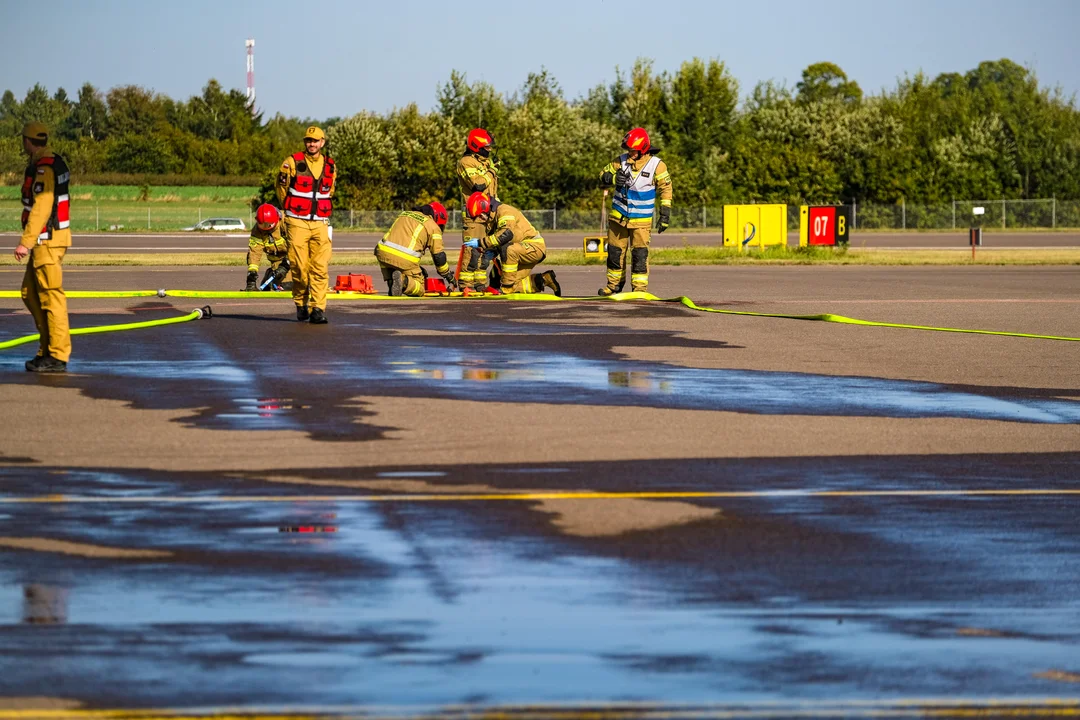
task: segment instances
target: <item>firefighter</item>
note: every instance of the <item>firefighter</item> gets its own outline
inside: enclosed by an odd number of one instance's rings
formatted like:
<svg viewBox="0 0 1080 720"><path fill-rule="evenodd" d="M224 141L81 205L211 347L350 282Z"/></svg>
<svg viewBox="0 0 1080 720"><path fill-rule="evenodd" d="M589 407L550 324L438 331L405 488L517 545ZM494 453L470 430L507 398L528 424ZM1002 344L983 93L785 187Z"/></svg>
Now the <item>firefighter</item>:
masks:
<svg viewBox="0 0 1080 720"><path fill-rule="evenodd" d="M468 133L465 150L458 162L456 170L462 195L463 206L473 192L483 192L494 200L498 200L498 176L496 167L491 157L491 152L495 147L493 136L483 128L475 128ZM463 288L471 288L483 293L488 288L488 269L492 255L464 245L471 239L479 239L484 236L483 225L465 216L463 220L463 245L458 283Z"/></svg>
<svg viewBox="0 0 1080 720"><path fill-rule="evenodd" d="M425 274L419 265L425 251L429 252L438 273L447 284L448 289L453 289L455 282L443 246L443 234L448 216L445 208L439 201L401 212L391 227L376 246L375 253L384 279L388 285L390 296L404 296L421 297L425 292Z"/></svg>
<svg viewBox="0 0 1080 720"><path fill-rule="evenodd" d="M333 160L321 152L325 142L325 133L317 126L307 127L304 139L305 150L285 158L278 176L277 195L285 215L285 231L288 238L288 254L293 280L292 292L298 321L308 320L313 324L324 324L328 322L325 313L326 295L328 287L329 266L332 250L329 223L333 212L332 198L335 190L336 168Z"/></svg>
<svg viewBox="0 0 1080 720"><path fill-rule="evenodd" d="M561 296L561 288L553 271L530 275L530 271L546 258L546 246L544 240L519 210L491 198L485 193L475 192L466 200L466 216L483 224L483 234L481 238L467 240L465 245L472 248L497 253L501 263L501 289L503 293L541 293L547 288L551 288L556 296Z"/></svg>
<svg viewBox="0 0 1080 720"><path fill-rule="evenodd" d="M251 231L247 256L247 268L246 291L259 291L258 272L261 258L265 254L270 266L264 279L264 284L273 276L273 285L280 285L289 270L288 245L280 215L274 206L264 203L256 210L256 222Z"/></svg>
<svg viewBox="0 0 1080 720"><path fill-rule="evenodd" d="M39 349L35 357L25 363L26 371L45 373L61 373L66 371L71 349L67 305L62 280L62 260L71 243L69 192L70 174L66 161L48 148L48 130L41 122L30 122L22 130L23 149L30 159L25 171L21 194L23 206L21 239L13 253L19 262L29 257L21 291L23 301L32 315L40 336Z"/></svg>
<svg viewBox="0 0 1080 720"><path fill-rule="evenodd" d="M642 128L634 128L623 137L622 148L627 151L605 167L600 175L600 186L604 188L614 187L613 203L609 216L608 237L607 283L597 294L606 297L620 291L625 283L628 248L630 255L631 286L634 291L647 292L649 279L648 259L651 227L658 194L659 204L657 232L662 233L669 227L672 201L672 182L665 164L652 148L647 132Z"/></svg>

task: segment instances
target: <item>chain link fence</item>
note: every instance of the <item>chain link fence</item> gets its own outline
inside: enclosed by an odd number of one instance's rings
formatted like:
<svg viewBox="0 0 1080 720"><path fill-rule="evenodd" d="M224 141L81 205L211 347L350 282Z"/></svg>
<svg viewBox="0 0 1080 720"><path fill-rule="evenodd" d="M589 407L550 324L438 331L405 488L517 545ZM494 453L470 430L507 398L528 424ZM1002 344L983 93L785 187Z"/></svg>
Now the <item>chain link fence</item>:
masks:
<svg viewBox="0 0 1080 720"><path fill-rule="evenodd" d="M1080 202L1051 199L999 200L960 200L939 204L854 204L852 230L958 230L976 225L990 229L1037 229L1080 228ZM253 220L251 208L246 204L218 203L208 206L196 206L182 203L144 202L110 202L92 203L73 201L71 207L72 229L77 232L108 231L130 232L184 230L211 218L237 218L249 229ZM542 232L603 232L606 215L598 207L590 210L541 209L523 210L524 215ZM336 209L333 218L334 228L359 232L384 232L399 214L399 210L368 210ZM676 230L721 232L723 225L723 206L703 206L689 207L676 205L672 210L671 227ZM0 232L18 232L21 228L21 205L4 199L0 204ZM461 210L450 210L447 231L460 231L463 226ZM799 205L788 205L788 230L796 231L799 225ZM972 210L982 206L985 214L974 216Z"/></svg>

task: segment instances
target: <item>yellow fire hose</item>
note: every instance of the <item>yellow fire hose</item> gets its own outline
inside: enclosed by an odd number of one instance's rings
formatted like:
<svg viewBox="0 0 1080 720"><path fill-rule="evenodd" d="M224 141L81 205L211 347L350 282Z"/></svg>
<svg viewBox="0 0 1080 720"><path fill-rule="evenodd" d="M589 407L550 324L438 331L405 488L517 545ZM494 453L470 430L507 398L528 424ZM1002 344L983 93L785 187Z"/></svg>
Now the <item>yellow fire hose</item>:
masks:
<svg viewBox="0 0 1080 720"><path fill-rule="evenodd" d="M614 302L639 301L678 303L692 310L703 312L741 316L814 321L864 326L1013 337L1074 342L1080 342L1080 337L1073 337L1015 332L916 325L863 320L829 313L804 315L729 310L699 306L686 296L663 298L645 292L625 292L606 297L591 296L562 298L546 294L472 295L465 297L461 292L445 293L430 293L422 298L341 292L328 294L327 299L337 301L370 301L413 302L423 300L463 300L471 302L482 301ZM71 291L66 294L70 298L113 298L166 297L212 299L248 299L291 298L291 293L284 291L257 292L227 291L166 290L135 291ZM141 328L187 321L198 318L193 315L167 320L72 330L72 334L81 334ZM37 339L35 335L0 344L0 350ZM0 291L0 298L18 298L21 294L16 291Z"/></svg>
<svg viewBox="0 0 1080 720"><path fill-rule="evenodd" d="M208 318L212 316L211 306L205 306L184 316L132 323L99 326L83 328L71 328L70 335L81 335L132 330L183 323L204 318ZM40 340L40 335L36 333L7 341L0 342L0 351Z"/></svg>

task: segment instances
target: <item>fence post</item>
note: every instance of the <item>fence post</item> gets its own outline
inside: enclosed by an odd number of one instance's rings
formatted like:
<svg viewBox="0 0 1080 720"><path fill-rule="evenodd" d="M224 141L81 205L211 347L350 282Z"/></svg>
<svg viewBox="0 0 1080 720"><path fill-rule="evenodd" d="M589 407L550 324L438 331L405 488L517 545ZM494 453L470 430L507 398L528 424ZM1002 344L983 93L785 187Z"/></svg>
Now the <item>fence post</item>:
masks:
<svg viewBox="0 0 1080 720"><path fill-rule="evenodd" d="M902 229L906 231L906 198L902 198Z"/></svg>
<svg viewBox="0 0 1080 720"><path fill-rule="evenodd" d="M354 227L355 223L354 215L354 211L351 207L349 211L350 215L350 228Z"/></svg>
<svg viewBox="0 0 1080 720"><path fill-rule="evenodd" d="M1052 229L1056 229L1056 196L1052 200Z"/></svg>
<svg viewBox="0 0 1080 720"><path fill-rule="evenodd" d="M954 199L952 202L952 229L955 230L956 228L956 202Z"/></svg>
<svg viewBox="0 0 1080 720"><path fill-rule="evenodd" d="M852 230L857 229L857 202L854 198L852 201Z"/></svg>
<svg viewBox="0 0 1080 720"><path fill-rule="evenodd" d="M97 204L95 207L96 213L96 230L100 231L100 208Z"/></svg>
<svg viewBox="0 0 1080 720"><path fill-rule="evenodd" d="M147 213L147 230L151 229L151 212L149 207L148 206Z"/></svg>
<svg viewBox="0 0 1080 720"><path fill-rule="evenodd" d="M553 218L552 229L553 231L557 229L557 205L553 203Z"/></svg>
<svg viewBox="0 0 1080 720"><path fill-rule="evenodd" d="M707 207L703 205L702 210L702 227L707 229Z"/></svg>
<svg viewBox="0 0 1080 720"><path fill-rule="evenodd" d="M1001 202L1002 206L1002 228L1005 229L1006 227L1006 210L1005 199L1003 198Z"/></svg>

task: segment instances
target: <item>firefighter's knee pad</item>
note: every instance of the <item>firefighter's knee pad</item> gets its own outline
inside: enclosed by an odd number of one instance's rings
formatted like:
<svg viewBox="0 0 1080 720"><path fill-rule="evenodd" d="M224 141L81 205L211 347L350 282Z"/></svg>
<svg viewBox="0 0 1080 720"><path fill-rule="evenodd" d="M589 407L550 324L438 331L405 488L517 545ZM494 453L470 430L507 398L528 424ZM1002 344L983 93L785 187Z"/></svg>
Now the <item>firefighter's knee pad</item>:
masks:
<svg viewBox="0 0 1080 720"><path fill-rule="evenodd" d="M638 247L631 250L631 271L635 274L643 274L648 272L648 259L649 251L648 247Z"/></svg>
<svg viewBox="0 0 1080 720"><path fill-rule="evenodd" d="M607 266L609 269L618 270L622 268L624 249L613 245L609 245L608 249Z"/></svg>

